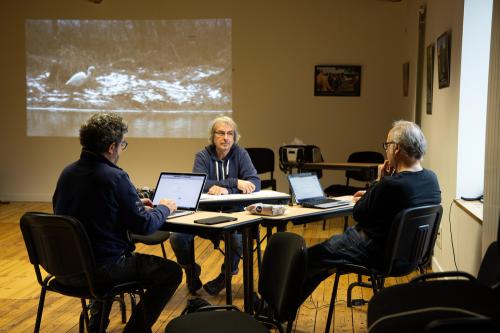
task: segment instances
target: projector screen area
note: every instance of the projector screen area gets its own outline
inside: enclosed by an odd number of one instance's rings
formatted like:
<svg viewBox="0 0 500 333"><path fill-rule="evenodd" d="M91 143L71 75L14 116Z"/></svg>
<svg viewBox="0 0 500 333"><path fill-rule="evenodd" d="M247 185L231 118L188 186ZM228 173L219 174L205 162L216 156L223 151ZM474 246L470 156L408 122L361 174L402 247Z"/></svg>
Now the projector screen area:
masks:
<svg viewBox="0 0 500 333"><path fill-rule="evenodd" d="M205 138L209 122L218 115L232 115L232 78L231 19L204 19L195 20L26 20L26 80L27 136L78 136L79 127L92 113L106 111L118 112L128 122L129 130L128 137Z"/></svg>

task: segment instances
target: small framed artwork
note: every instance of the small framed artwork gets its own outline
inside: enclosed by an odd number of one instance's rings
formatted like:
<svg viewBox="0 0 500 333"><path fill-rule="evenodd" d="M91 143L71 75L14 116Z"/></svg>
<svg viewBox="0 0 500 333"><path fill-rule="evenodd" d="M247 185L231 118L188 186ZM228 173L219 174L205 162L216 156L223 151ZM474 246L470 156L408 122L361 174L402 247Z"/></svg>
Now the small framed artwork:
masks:
<svg viewBox="0 0 500 333"><path fill-rule="evenodd" d="M434 67L434 58L435 48L434 43L427 46L426 53L426 86L426 114L432 114L433 92Z"/></svg>
<svg viewBox="0 0 500 333"><path fill-rule="evenodd" d="M408 96L409 88L409 70L410 64L411 63L407 62L403 64L403 96L406 97Z"/></svg>
<svg viewBox="0 0 500 333"><path fill-rule="evenodd" d="M357 65L315 65L314 80L314 96L360 96L361 76L361 66Z"/></svg>
<svg viewBox="0 0 500 333"><path fill-rule="evenodd" d="M447 31L437 38L437 46L438 72L438 77L439 89L449 87L450 83L450 69L451 47L451 32Z"/></svg>

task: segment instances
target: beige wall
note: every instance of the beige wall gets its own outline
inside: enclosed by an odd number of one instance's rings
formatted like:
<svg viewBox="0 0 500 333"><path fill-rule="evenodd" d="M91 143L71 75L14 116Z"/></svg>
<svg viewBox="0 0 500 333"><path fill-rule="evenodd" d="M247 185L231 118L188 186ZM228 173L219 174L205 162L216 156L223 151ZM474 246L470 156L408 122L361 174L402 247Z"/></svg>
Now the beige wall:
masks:
<svg viewBox="0 0 500 333"><path fill-rule="evenodd" d="M433 111L432 115L427 115L425 110L426 104L425 88L426 76L425 70L426 62L424 60L423 89L421 120L421 125L428 141L428 151L424 161L424 166L435 171L438 176L442 192L443 217L441 222L442 242L442 248L435 246L433 265L434 270L447 270L454 269L453 256L450 237L449 218L450 205L456 195L457 157L460 80L461 48L463 13L464 0L434 0L409 2L408 15L411 21L417 20L419 7L426 4L425 48L431 43L436 44L437 39L444 31L451 30L450 87L438 89L437 72L437 57L434 58L434 70ZM412 59L412 63L416 63L417 51L418 25L409 25L410 41L415 41L409 48ZM413 95L413 105L417 96ZM453 239L456 247L458 239ZM465 243L459 246L467 246Z"/></svg>
<svg viewBox="0 0 500 333"><path fill-rule="evenodd" d="M392 121L401 118L412 118L409 108L409 98L402 97L402 63L407 61L408 34L405 30L406 2L396 3L370 0L286 1L219 1L104 0L99 6L83 0L20 0L3 3L0 22L1 40L0 64L1 68L0 94L0 200L50 200L58 175L63 167L78 158L80 148L77 138L43 138L26 136L25 94L24 19L84 18L89 19L175 19L229 17L233 19L233 100L234 118L239 124L243 136L241 144L245 146L267 146L273 148L276 153L280 145L297 137L308 143L319 145L325 158L330 161L344 161L350 151L367 149L382 151L380 146ZM120 166L127 170L136 186L154 185L158 173L163 170L190 170L194 153L206 144L205 140L166 139L129 139L129 147L120 160ZM313 97L313 76L314 64L362 64L362 96L358 98L342 97ZM444 116L437 112L431 125L426 119L426 127L433 129L444 124ZM328 172L322 181L326 186L336 178L340 182L344 176L340 173ZM288 190L282 173L278 169L279 190ZM438 152L431 152L431 167L439 165ZM430 134L431 143L440 140L440 134ZM454 158L454 148L442 158L447 160ZM449 175L441 171L442 183L447 184Z"/></svg>

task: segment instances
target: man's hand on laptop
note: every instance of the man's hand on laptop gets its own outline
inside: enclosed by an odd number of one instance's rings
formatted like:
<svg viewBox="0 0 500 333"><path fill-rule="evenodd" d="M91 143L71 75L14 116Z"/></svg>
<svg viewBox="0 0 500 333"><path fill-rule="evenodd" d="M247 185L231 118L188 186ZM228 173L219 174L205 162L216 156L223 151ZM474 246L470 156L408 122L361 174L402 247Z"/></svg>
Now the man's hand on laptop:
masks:
<svg viewBox="0 0 500 333"><path fill-rule="evenodd" d="M238 190L240 190L243 194L247 194L251 193L255 191L255 185L249 181L243 180L238 179L238 185L237 183Z"/></svg>
<svg viewBox="0 0 500 333"><path fill-rule="evenodd" d="M159 204L159 205L163 205L169 208L170 212L171 213L172 213L177 210L177 205L175 202L175 201L168 199L160 199Z"/></svg>
<svg viewBox="0 0 500 333"><path fill-rule="evenodd" d="M148 198L141 198L141 202L142 202L146 210L149 210L153 208L153 202Z"/></svg>
<svg viewBox="0 0 500 333"><path fill-rule="evenodd" d="M366 192L365 190L359 190L361 191L357 191L353 196L352 200L355 204Z"/></svg>
<svg viewBox="0 0 500 333"><path fill-rule="evenodd" d="M229 194L228 189L226 188L215 185L213 185L208 191L207 193L211 195L225 195Z"/></svg>

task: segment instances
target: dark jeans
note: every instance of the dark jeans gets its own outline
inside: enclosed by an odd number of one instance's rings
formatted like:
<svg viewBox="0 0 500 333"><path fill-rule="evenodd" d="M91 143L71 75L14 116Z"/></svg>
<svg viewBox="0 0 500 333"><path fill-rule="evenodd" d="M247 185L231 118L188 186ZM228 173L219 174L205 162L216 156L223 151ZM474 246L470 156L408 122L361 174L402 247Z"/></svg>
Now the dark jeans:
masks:
<svg viewBox="0 0 500 333"><path fill-rule="evenodd" d="M149 332L149 328L155 323L166 304L172 296L181 282L182 278L182 270L178 264L170 260L166 260L161 257L138 253L135 253L128 256L123 256L115 263L102 266L97 269L96 276L96 283L104 288L121 283L132 281L136 281L143 282L148 287L141 302L139 302L126 325L123 332ZM100 312L102 311L102 303L94 302L91 307L92 319L90 325L92 329L97 331L99 327ZM110 306L106 311L106 321L109 315ZM143 307L145 307L146 319L144 322Z"/></svg>
<svg viewBox="0 0 500 333"><path fill-rule="evenodd" d="M313 246L307 249L308 267L307 266L306 280L303 287L302 294L302 302L306 300L323 280L327 278L332 274L331 270L341 264L346 262L363 265L373 263L376 258L373 258L377 252L372 240L368 239L359 234L355 227L350 227L342 234L334 236L322 243Z"/></svg>

